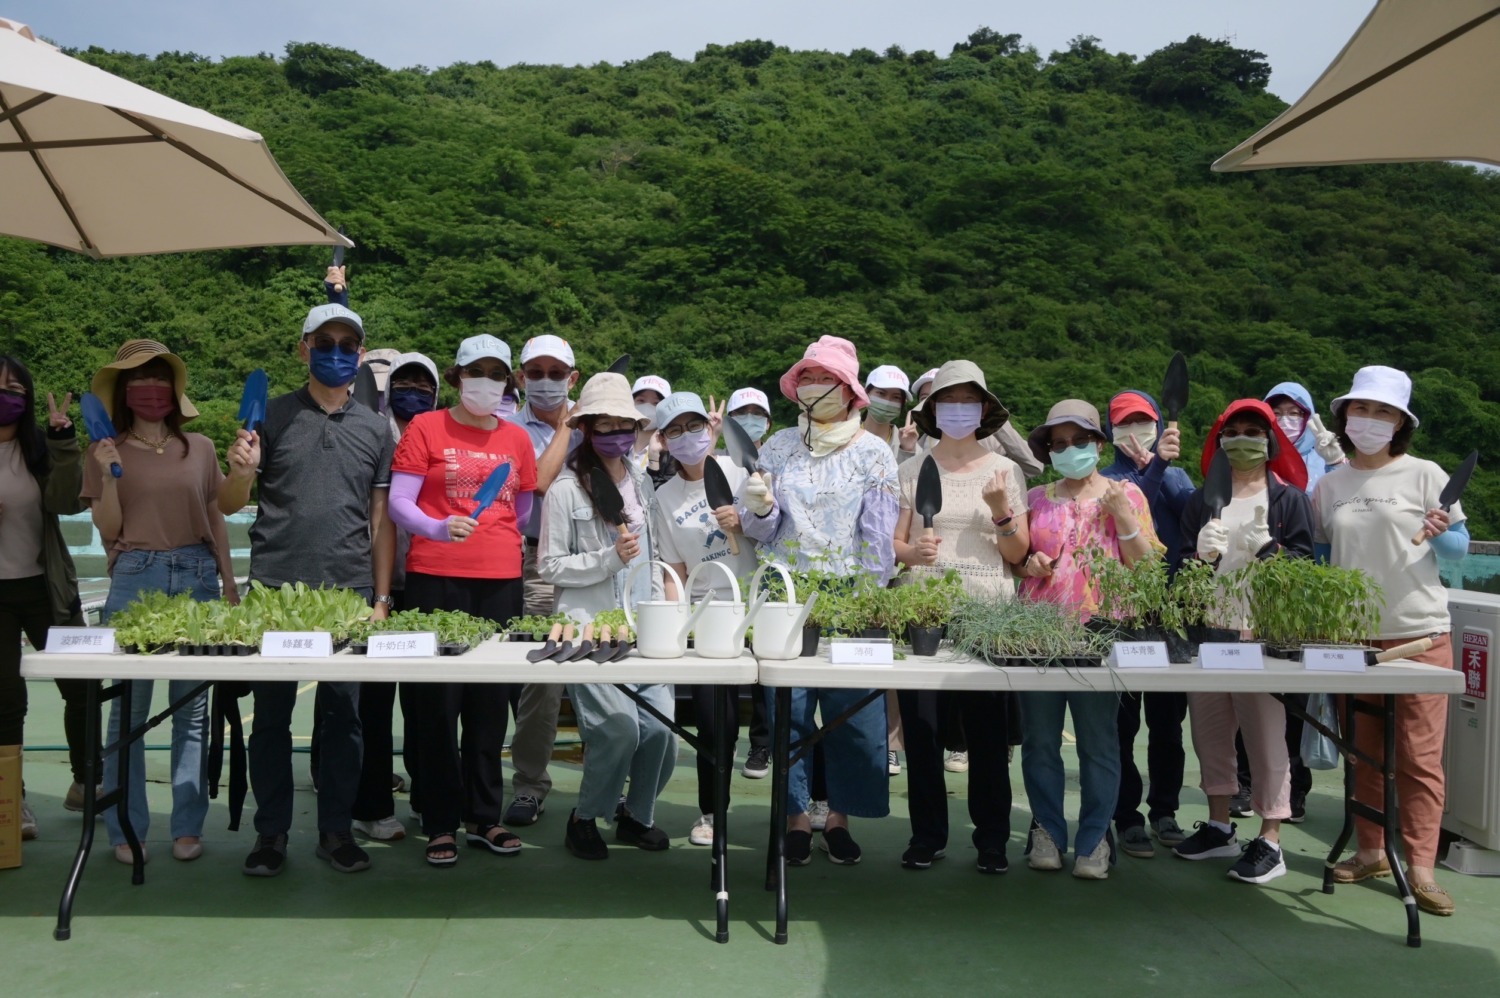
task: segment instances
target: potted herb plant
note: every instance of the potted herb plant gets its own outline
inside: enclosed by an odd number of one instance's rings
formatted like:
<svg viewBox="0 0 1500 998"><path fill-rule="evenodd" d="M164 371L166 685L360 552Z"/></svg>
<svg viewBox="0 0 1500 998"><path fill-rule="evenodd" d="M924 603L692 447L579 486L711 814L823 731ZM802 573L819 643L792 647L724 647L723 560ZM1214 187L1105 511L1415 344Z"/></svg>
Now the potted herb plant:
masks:
<svg viewBox="0 0 1500 998"><path fill-rule="evenodd" d="M1231 576L1230 583L1246 604L1252 629L1272 654L1295 659L1306 645L1358 646L1378 632L1383 595L1378 585L1362 571L1317 563L1310 559L1291 558L1280 552L1274 556L1248 565Z"/></svg>
<svg viewBox="0 0 1500 998"><path fill-rule="evenodd" d="M930 576L919 582L910 581L894 590L904 604L907 623L907 637L915 655L928 656L936 654L948 623L958 602L966 594L957 571L950 570L942 577Z"/></svg>

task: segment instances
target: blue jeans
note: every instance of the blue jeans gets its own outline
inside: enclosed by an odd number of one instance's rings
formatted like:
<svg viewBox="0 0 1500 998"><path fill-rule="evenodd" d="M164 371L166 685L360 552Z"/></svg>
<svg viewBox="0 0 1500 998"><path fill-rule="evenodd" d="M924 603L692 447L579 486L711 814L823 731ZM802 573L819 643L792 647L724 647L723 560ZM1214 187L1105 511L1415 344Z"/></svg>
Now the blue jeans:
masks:
<svg viewBox="0 0 1500 998"><path fill-rule="evenodd" d="M821 741L825 756L829 808L852 817L879 818L889 815L889 777L887 769L887 725L884 698L878 698L828 733ZM791 692L790 725L793 745L811 738L817 729L816 712L820 710L824 722L832 720L872 691L866 689L794 688ZM788 770L788 816L805 813L810 800L809 779L812 756L811 749ZM774 726L774 689L765 690Z"/></svg>
<svg viewBox="0 0 1500 998"><path fill-rule="evenodd" d="M577 684L566 687L577 718L580 734L586 747L576 813L580 820L600 819L613 822L620 793L626 792L626 806L633 818L646 826L653 826L655 802L667 784L675 766L677 743L676 734L614 686L605 684ZM674 718L673 686L665 684L632 685L636 692L665 716ZM625 791L627 776L630 788Z"/></svg>
<svg viewBox="0 0 1500 998"><path fill-rule="evenodd" d="M198 543L166 551L130 551L119 554L112 569L110 590L100 619L107 624L111 616L144 593L158 591L171 595L189 593L197 602L215 599L220 596L218 565L210 548ZM208 696L205 692L172 715L171 766L172 792L171 837L200 837L209 806L204 746L208 712ZM130 744L129 821L139 840L145 841L150 818L145 785L145 738ZM154 680L132 680L131 730L138 727L150 717ZM109 808L104 815L111 845L120 845L126 842L116 808ZM104 786L107 793L118 786L119 754L112 753L104 757ZM120 700L112 700L106 742L113 743L121 736ZM199 682L192 680L171 680L168 688L171 703L188 694Z"/></svg>
<svg viewBox="0 0 1500 998"><path fill-rule="evenodd" d="M1023 778L1033 817L1064 853L1068 847L1067 820L1063 810L1065 772L1061 751L1065 709L1071 710L1078 754L1081 801L1074 851L1077 855L1089 855L1106 835L1115 808L1120 781L1120 760L1117 730L1118 695L1111 692L1045 691L1020 694L1023 724L1022 761Z"/></svg>

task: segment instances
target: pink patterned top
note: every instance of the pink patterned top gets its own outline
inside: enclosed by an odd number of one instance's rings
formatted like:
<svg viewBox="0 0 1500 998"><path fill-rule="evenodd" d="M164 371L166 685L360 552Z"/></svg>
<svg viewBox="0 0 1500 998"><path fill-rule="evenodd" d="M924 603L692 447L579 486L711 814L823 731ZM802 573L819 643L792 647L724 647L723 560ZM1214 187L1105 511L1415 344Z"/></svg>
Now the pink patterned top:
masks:
<svg viewBox="0 0 1500 998"><path fill-rule="evenodd" d="M1054 560L1054 571L1050 578L1027 577L1020 582L1019 593L1023 598L1080 606L1086 619L1098 607L1098 596L1087 574L1087 549L1096 546L1117 560L1121 558L1120 545L1113 520L1104 510L1100 499L1075 500L1057 496L1058 481L1030 489L1027 497L1031 550L1045 554ZM1142 532L1154 552L1165 553L1165 547L1157 538L1146 498L1139 488L1130 482L1122 482L1128 499L1138 516Z"/></svg>

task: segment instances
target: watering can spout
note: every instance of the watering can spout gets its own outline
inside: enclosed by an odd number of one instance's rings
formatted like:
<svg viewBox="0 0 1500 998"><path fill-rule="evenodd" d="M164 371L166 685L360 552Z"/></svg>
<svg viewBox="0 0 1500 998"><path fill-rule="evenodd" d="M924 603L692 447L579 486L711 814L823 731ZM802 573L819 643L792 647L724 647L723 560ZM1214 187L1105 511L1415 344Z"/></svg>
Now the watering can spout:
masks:
<svg viewBox="0 0 1500 998"><path fill-rule="evenodd" d="M688 636L693 630L702 614L711 606L711 599L705 598L694 607L687 620L682 627L677 638L677 642L682 654L685 654Z"/></svg>
<svg viewBox="0 0 1500 998"><path fill-rule="evenodd" d="M742 643L749 628L759 610L769 599L769 593L761 593L752 603L746 614L745 618L736 630L733 638L733 642L736 646Z"/></svg>
<svg viewBox="0 0 1500 998"><path fill-rule="evenodd" d="M787 645L785 650L788 657L794 657L794 650L801 639L801 633L804 628L819 595L819 591L815 590L810 593L797 618L790 632Z"/></svg>

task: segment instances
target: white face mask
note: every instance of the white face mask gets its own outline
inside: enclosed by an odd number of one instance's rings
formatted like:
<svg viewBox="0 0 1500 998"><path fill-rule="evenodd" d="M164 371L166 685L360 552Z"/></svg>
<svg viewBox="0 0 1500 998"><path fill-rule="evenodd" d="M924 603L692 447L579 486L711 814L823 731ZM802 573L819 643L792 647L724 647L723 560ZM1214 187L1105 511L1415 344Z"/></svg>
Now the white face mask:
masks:
<svg viewBox="0 0 1500 998"><path fill-rule="evenodd" d="M1153 423L1136 423L1116 425L1111 428L1115 441L1126 438L1134 442L1142 451L1149 452L1158 439L1157 426Z"/></svg>
<svg viewBox="0 0 1500 998"><path fill-rule="evenodd" d="M1297 415L1295 416L1279 416L1276 420L1277 424L1282 430L1289 440L1295 443L1301 435L1307 422L1304 417Z"/></svg>
<svg viewBox="0 0 1500 998"><path fill-rule="evenodd" d="M1359 452L1367 456L1379 453L1390 443L1396 430L1396 424L1384 420L1364 417L1350 416L1346 422L1346 434Z"/></svg>
<svg viewBox="0 0 1500 998"><path fill-rule="evenodd" d="M642 418L648 421L647 429L654 429L657 405L652 403L637 403L634 408Z"/></svg>
<svg viewBox="0 0 1500 998"><path fill-rule="evenodd" d="M461 405L468 412L476 417L492 415L503 403L507 389L507 382L485 378L465 378L460 380Z"/></svg>

